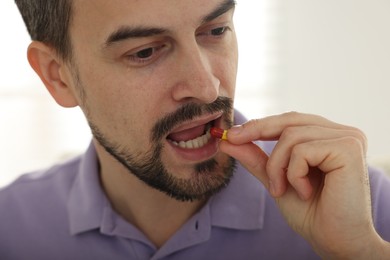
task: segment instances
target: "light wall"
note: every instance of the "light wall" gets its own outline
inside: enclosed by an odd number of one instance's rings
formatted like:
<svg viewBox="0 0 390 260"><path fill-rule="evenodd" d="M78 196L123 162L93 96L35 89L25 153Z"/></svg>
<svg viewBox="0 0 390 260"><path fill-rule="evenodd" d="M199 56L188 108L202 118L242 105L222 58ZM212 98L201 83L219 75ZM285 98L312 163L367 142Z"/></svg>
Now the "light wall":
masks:
<svg viewBox="0 0 390 260"><path fill-rule="evenodd" d="M283 94L279 104L282 109L303 111L321 114L333 120L361 128L369 138L369 147L368 156L370 160L376 157L390 156L390 32L390 1L384 0L323 0L319 1L305 0L281 1L282 9L281 16L284 17L280 27L281 34L280 51L281 78L277 86Z"/></svg>

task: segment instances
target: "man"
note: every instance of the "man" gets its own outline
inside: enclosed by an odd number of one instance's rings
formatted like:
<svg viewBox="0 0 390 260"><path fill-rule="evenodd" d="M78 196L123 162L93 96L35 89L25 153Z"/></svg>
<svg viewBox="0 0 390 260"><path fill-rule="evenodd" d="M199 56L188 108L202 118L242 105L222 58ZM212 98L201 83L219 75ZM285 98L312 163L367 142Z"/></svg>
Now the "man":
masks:
<svg viewBox="0 0 390 260"><path fill-rule="evenodd" d="M354 128L334 123L318 116L295 113L290 113L250 121L244 124L243 119L232 107L237 65L237 47L233 21L235 2L231 0L162 0L150 1L116 0L110 1L60 0L56 1L16 0L33 41L28 48L28 60L58 104L65 107L79 106L83 110L94 136L91 146L83 156L44 171L24 176L0 192L1 219L0 228L0 254L6 259L290 259L342 258L349 259L385 258L390 256L390 229L386 224L390 217L384 201L390 197L390 181L378 172L368 172L365 160L366 140L362 132ZM210 127L228 129L228 141L222 141L210 136ZM262 141L264 153L255 142ZM277 141L273 149L270 141ZM374 226L372 208L376 222Z"/></svg>

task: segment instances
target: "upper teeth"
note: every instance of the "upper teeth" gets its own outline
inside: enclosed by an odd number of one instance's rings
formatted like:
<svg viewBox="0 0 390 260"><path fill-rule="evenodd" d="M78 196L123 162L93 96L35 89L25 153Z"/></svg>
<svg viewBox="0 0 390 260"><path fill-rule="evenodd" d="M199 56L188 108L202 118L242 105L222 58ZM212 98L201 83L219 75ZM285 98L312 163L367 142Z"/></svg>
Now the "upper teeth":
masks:
<svg viewBox="0 0 390 260"><path fill-rule="evenodd" d="M192 140L184 141L177 142L172 140L172 142L173 144L182 148L191 149L200 148L207 144L211 137L209 129L205 134L196 138Z"/></svg>

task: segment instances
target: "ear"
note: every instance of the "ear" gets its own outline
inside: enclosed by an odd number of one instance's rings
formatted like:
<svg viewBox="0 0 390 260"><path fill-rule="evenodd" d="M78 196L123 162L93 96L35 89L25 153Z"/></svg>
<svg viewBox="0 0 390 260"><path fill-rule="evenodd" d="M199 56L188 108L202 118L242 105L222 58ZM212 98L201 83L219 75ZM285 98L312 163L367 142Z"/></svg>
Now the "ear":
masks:
<svg viewBox="0 0 390 260"><path fill-rule="evenodd" d="M64 62L60 59L54 49L47 45L41 42L34 41L29 45L27 54L28 60L31 66L41 79L47 89L58 104L64 107L74 107L78 105L77 99L74 94L72 87L72 82L70 73L66 73L66 66Z"/></svg>

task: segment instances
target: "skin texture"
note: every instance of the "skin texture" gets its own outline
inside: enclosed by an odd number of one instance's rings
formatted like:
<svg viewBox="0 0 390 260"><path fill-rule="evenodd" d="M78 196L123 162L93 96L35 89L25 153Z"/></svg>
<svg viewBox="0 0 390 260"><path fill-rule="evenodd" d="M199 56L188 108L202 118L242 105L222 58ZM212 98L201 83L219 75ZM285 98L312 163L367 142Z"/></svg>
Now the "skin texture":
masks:
<svg viewBox="0 0 390 260"><path fill-rule="evenodd" d="M295 113L289 113L250 121L242 126L233 127L228 132L228 141L209 141L209 145L197 150L180 149L170 143L169 138L186 139L194 135L182 130L201 129L196 135L200 135L209 122L222 129L228 128L233 115L228 110L206 110L220 97L234 99L235 83L238 56L236 38L232 19L234 8L220 9L227 0L159 0L153 1L119 0L74 0L73 18L70 29L73 55L71 62L64 62L51 47L40 42L32 42L28 51L28 60L55 100L64 107L78 106L83 110L95 136L94 142L99 158L101 183L111 203L117 212L140 229L159 248L207 201L207 192L196 199L179 199L166 192L162 192L139 178L131 169L129 155L137 162L141 162L159 146L159 159L171 177L185 183L212 183L213 189L223 184L228 174L223 169L229 162L229 155L237 159L268 188L291 227L309 241L318 254L327 259L347 258L352 259L384 258L390 255L389 245L378 236L372 224L369 186L365 159L366 139L360 130L334 123L318 116ZM153 140L155 125L169 115L175 115L188 104L201 107L200 113L171 124L157 139ZM266 155L260 148L253 144L255 140L279 140L271 155ZM216 169L199 171L199 165L211 159L217 163Z"/></svg>

